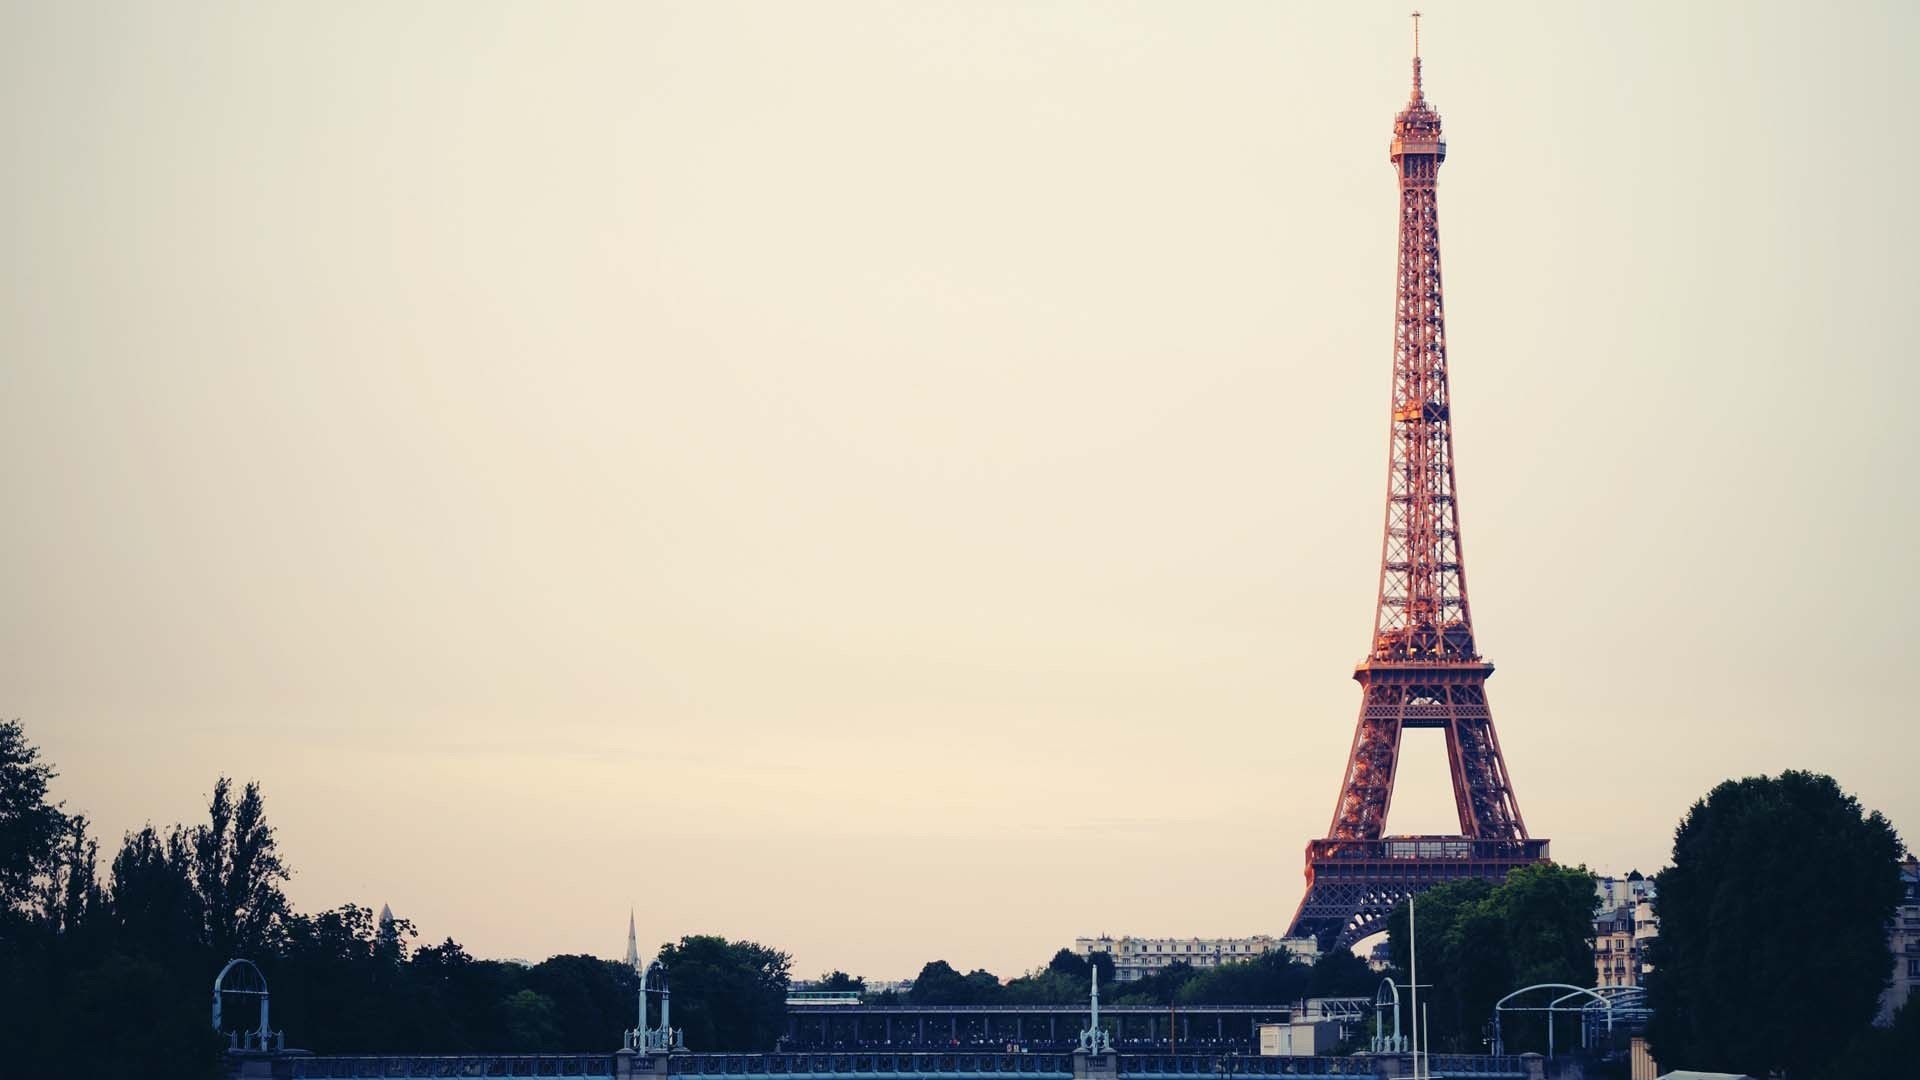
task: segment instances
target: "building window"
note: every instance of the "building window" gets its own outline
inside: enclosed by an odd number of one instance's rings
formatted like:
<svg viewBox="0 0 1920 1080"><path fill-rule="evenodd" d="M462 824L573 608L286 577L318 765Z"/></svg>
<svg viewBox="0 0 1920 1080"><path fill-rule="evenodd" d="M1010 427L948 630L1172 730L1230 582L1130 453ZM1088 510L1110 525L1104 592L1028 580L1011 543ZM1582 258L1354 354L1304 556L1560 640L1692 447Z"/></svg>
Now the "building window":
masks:
<svg viewBox="0 0 1920 1080"><path fill-rule="evenodd" d="M1907 964L1907 973L1909 978L1920 978L1920 958L1909 958Z"/></svg>

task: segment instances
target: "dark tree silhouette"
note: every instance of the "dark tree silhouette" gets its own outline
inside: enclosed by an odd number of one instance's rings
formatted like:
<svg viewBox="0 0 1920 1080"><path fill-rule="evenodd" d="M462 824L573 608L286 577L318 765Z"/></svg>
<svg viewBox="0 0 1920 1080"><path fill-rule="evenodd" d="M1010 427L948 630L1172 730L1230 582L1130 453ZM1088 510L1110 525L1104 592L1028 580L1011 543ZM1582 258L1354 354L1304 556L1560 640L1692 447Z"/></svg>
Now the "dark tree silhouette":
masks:
<svg viewBox="0 0 1920 1080"><path fill-rule="evenodd" d="M685 1028L688 1044L704 1050L748 1051L771 1050L785 1029L785 1002L792 960L786 953L751 942L732 942L719 936L690 935L663 947L659 954L670 975L673 1025Z"/></svg>
<svg viewBox="0 0 1920 1080"><path fill-rule="evenodd" d="M0 905L12 910L33 906L40 881L53 870L67 821L59 806L46 801L49 781L56 775L50 766L39 762L38 749L28 743L19 720L0 722Z"/></svg>
<svg viewBox="0 0 1920 1080"><path fill-rule="evenodd" d="M965 977L944 960L935 960L925 964L907 992L909 1003L916 1005L954 1005L981 1004L975 998L978 987L969 985Z"/></svg>
<svg viewBox="0 0 1920 1080"><path fill-rule="evenodd" d="M1047 968L1049 972L1088 982L1091 968L1088 960L1076 954L1071 949L1063 948L1058 950L1049 963Z"/></svg>
<svg viewBox="0 0 1920 1080"><path fill-rule="evenodd" d="M1863 1078L1894 1078L1911 1075L1920 1063L1920 998L1913 998L1896 1013L1889 1028L1869 1028L1859 1033L1817 1074L1818 1080L1859 1080Z"/></svg>
<svg viewBox="0 0 1920 1080"><path fill-rule="evenodd" d="M209 806L209 823L195 829L192 836L194 878L203 906L207 942L218 955L258 954L276 920L286 912L286 901L280 887L291 875L280 860L272 828L266 823L263 799L257 782L248 782L237 805L231 799L231 779L222 777L216 782Z"/></svg>
<svg viewBox="0 0 1920 1080"><path fill-rule="evenodd" d="M1667 1065L1767 1075L1777 1070L1798 1077L1826 1062L1870 1023L1890 969L1885 932L1902 893L1896 864L1903 848L1892 827L1878 812L1868 813L1829 776L1790 770L1777 777L1754 777L1721 783L1691 808L1676 830L1671 866L1657 875L1654 907L1662 925L1649 953L1653 967L1647 989L1655 1014L1649 1033L1655 1058Z"/></svg>
<svg viewBox="0 0 1920 1080"><path fill-rule="evenodd" d="M558 1038L552 1049L569 1049L603 1046L618 1038L618 1033L636 1023L639 983L639 976L625 964L585 955L558 955L537 964L524 975L521 983L551 1000L557 1009ZM680 986L676 977L674 986L676 1006L680 1004Z"/></svg>
<svg viewBox="0 0 1920 1080"><path fill-rule="evenodd" d="M827 992L864 993L866 989L865 980L836 969L820 977L816 984L817 989Z"/></svg>
<svg viewBox="0 0 1920 1080"><path fill-rule="evenodd" d="M1090 967L1098 969L1101 985L1112 985L1117 981L1114 963L1112 956L1105 952L1096 952L1089 955L1088 962Z"/></svg>

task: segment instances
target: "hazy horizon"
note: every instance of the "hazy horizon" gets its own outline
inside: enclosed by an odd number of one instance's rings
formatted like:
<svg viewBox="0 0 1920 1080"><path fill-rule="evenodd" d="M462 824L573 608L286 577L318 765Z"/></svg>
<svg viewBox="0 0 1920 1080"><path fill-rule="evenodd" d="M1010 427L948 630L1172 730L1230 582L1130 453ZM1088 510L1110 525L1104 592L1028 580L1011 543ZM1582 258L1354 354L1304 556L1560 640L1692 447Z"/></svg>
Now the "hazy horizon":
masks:
<svg viewBox="0 0 1920 1080"><path fill-rule="evenodd" d="M0 716L20 718L109 852L128 828L198 819L216 775L262 781L302 909L381 904L482 956L620 955L631 905L644 945L703 931L790 949L796 973L911 977L927 959L1014 976L1083 934L1279 935L1302 894L1302 846L1325 831L1354 724L1380 554L1396 214L1388 125L1408 95L1408 5L1054 3L1 4L0 485L9 512L0 575ZM1912 5L1538 5L1424 3L1425 87L1448 129L1439 192L1464 547L1495 722L1528 826L1561 860L1615 873L1659 868L1683 810L1723 777L1823 770L1899 827L1920 831L1913 711L1886 681L1913 666L1916 364L1898 331L1920 285L1907 103L1920 99ZM1389 829L1454 831L1439 734L1409 734Z"/></svg>

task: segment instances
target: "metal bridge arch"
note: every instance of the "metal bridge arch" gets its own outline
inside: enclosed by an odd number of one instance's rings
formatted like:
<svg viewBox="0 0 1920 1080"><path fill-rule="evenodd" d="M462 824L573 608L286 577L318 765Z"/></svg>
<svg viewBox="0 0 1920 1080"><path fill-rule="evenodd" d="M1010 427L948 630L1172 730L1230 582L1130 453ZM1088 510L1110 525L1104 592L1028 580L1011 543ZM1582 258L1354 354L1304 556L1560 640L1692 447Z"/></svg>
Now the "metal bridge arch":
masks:
<svg viewBox="0 0 1920 1080"><path fill-rule="evenodd" d="M1375 1027L1372 1048L1375 1053L1402 1053L1407 1049L1406 1040L1401 1036L1400 1021L1400 997L1397 987L1390 977L1383 979L1374 996ZM1392 1018L1392 1033L1390 1037L1385 1034L1382 1014L1391 1012Z"/></svg>
<svg viewBox="0 0 1920 1080"><path fill-rule="evenodd" d="M233 958L223 967L213 982L211 1008L212 1029L217 1033L223 1033L223 1000L226 995L238 995L259 998L259 1027L253 1031L238 1033L249 1041L257 1037L261 1048L265 1049L272 1034L270 1027L270 998L268 985L263 973L252 961L242 958Z"/></svg>
<svg viewBox="0 0 1920 1080"><path fill-rule="evenodd" d="M1613 999L1597 989L1558 983L1535 984L1512 991L1495 1003L1493 1022L1494 1043L1492 1049L1496 1055L1504 1053L1501 1019L1505 1012L1543 1012L1547 1014L1548 1038L1548 1058L1554 1057L1554 1018L1556 1013L1569 1012L1585 1018L1589 1010L1597 1006L1605 1010L1606 1029L1611 1030L1613 1015ZM1567 992L1552 999L1545 1006L1524 1006L1507 1004L1522 995L1544 990L1559 990ZM1575 1007L1563 1003L1583 996L1593 999ZM1582 1023L1582 1041L1586 1040L1587 1024Z"/></svg>
<svg viewBox="0 0 1920 1080"><path fill-rule="evenodd" d="M671 996L668 966L663 960L656 958L643 970L638 997L637 1027L623 1034L623 1044L630 1050L651 1050L685 1051L684 1029L676 1030L670 1024L670 1004ZM659 998L659 1028L648 1027L648 1011L649 997Z"/></svg>
<svg viewBox="0 0 1920 1080"><path fill-rule="evenodd" d="M1648 1003L1645 988L1637 986L1592 987L1605 1001L1588 1000L1581 1005L1582 1036L1583 1046L1591 1046L1596 1032L1603 1030L1611 1036L1617 1023L1627 1024L1630 1030L1642 1029L1651 1018L1652 1010Z"/></svg>

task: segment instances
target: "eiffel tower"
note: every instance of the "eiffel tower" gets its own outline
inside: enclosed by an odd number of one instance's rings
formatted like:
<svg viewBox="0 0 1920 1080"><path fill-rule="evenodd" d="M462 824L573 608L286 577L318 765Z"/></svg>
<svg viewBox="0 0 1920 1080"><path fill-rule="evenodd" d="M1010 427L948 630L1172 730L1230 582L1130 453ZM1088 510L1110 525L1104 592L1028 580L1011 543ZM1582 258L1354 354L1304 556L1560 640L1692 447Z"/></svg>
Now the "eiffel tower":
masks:
<svg viewBox="0 0 1920 1080"><path fill-rule="evenodd" d="M1383 927L1398 900L1438 883L1465 878L1501 879L1515 867L1546 861L1548 843L1527 834L1492 722L1484 684L1495 668L1478 653L1471 623L1456 497L1437 213L1436 174L1447 153L1439 116L1424 98L1416 12L1411 99L1395 119L1389 157L1400 176L1399 241L1389 476L1375 634L1370 651L1353 673L1362 688L1362 702L1343 783L1326 839L1307 843L1306 890L1289 934L1318 937L1324 947L1345 947ZM1413 727L1444 730L1460 832L1445 836L1385 836L1402 732Z"/></svg>

